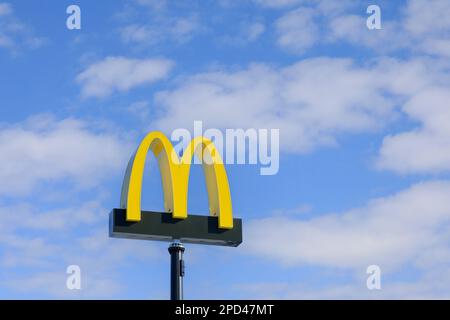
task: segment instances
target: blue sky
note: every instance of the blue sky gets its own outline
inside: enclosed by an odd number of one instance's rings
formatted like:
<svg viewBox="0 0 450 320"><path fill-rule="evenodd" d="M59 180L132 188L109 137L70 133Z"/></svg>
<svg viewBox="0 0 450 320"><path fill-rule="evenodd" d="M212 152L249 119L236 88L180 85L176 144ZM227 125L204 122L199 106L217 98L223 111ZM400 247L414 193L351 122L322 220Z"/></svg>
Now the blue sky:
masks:
<svg viewBox="0 0 450 320"><path fill-rule="evenodd" d="M227 165L235 215L244 221L244 243L238 248L187 245L186 260L185 297L194 299L247 298L450 298L450 131L447 126L450 119L450 20L446 18L450 5L446 0L365 1L297 0L192 1L138 0L108 1L14 1L0 1L0 154L3 159L0 174L0 298L109 298L166 299L169 294L169 257L166 243L108 239L108 212L119 205L120 189L127 161L146 132L159 129L169 135L176 128L192 129L194 120L202 120L206 128L280 128L280 171L274 176L261 176L258 165ZM156 159L149 159L145 174L143 208L151 210L163 210L159 171L155 170ZM188 211L207 214L209 204L200 166L192 167ZM66 266L75 264L82 268L82 290L66 289ZM366 267L375 264L382 270L382 290L366 289ZM74 3L81 8L81 30L66 29L66 8ZM367 7L374 4L381 8L382 30L370 30L366 27Z"/></svg>

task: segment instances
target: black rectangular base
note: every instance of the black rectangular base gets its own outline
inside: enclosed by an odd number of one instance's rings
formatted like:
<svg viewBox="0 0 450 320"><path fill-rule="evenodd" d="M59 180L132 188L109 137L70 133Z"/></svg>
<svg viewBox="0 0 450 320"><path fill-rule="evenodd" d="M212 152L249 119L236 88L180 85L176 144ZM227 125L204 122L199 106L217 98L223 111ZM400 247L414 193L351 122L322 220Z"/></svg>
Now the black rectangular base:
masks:
<svg viewBox="0 0 450 320"><path fill-rule="evenodd" d="M218 228L218 218L210 216L196 215L189 214L186 219L173 219L171 213L161 212L141 211L141 221L137 222L126 222L126 209L113 209L110 215L110 237L149 240L172 241L176 239L186 243L206 244L213 245L230 246L237 247L242 241L242 219L233 219L233 229L229 230Z"/></svg>

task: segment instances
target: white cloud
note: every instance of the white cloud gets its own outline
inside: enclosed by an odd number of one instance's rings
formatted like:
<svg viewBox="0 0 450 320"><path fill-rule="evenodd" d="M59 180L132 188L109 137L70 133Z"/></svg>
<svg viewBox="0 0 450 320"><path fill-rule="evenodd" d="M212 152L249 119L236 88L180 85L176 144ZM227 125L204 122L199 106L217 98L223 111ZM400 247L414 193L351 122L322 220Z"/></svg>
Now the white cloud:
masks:
<svg viewBox="0 0 450 320"><path fill-rule="evenodd" d="M396 20L390 20L383 15L384 11L381 8L382 20L382 29L378 30L369 30L366 26L366 22L367 16L359 14L352 14L344 12L334 16L325 16L328 23L322 32L326 35L323 36L327 43L347 42L357 46L366 46L378 52L391 52L402 49L434 55L448 56L450 51L446 42L450 31L450 25L447 20L441 18L441 13L449 10L449 2L444 0L420 1L408 1L404 9Z"/></svg>
<svg viewBox="0 0 450 320"><path fill-rule="evenodd" d="M277 20L275 24L278 35L278 44L282 47L301 54L314 45L318 40L320 35L319 32L319 28L314 19L316 14L314 10L310 8L299 8L288 13Z"/></svg>
<svg viewBox="0 0 450 320"><path fill-rule="evenodd" d="M304 1L306 0L255 0L255 2L262 5L267 7L280 8L287 7L299 4L303 2L307 2L308 0Z"/></svg>
<svg viewBox="0 0 450 320"><path fill-rule="evenodd" d="M448 40L450 33L450 23L448 18L443 15L444 12L450 12L450 2L445 0L410 0L405 8L404 28L411 38L412 47L417 50L430 54L446 57L450 56L450 47Z"/></svg>
<svg viewBox="0 0 450 320"><path fill-rule="evenodd" d="M0 264L4 276L0 284L10 294L18 293L25 297L87 298L112 297L122 294L126 285L116 281L121 268L132 259L148 260L155 253L148 243L110 239L106 225L111 207L105 208L101 203L106 191L99 187L105 180L117 175L121 176L131 151L128 140L116 134L108 124L71 119L57 120L50 116L36 116L25 121L0 127L0 150L4 163L0 169L0 178L4 182L0 190ZM72 263L82 267L82 291L71 291L66 288L66 267ZM62 201L58 198L44 198L47 186L71 194ZM24 275L17 267L31 271ZM30 196L22 201L20 196ZM44 197L39 194L43 188Z"/></svg>
<svg viewBox="0 0 450 320"><path fill-rule="evenodd" d="M357 276L344 283L334 283L332 279L325 285L318 285L293 282L268 282L242 283L235 286L237 293L241 299L340 299L398 299L402 300L427 299L450 299L450 270L446 267L429 271L425 271L418 279L404 280L393 280L388 278L382 277L382 290L368 290L365 286L367 276L362 268Z"/></svg>
<svg viewBox="0 0 450 320"><path fill-rule="evenodd" d="M148 102L146 101L138 101L129 105L126 109L129 113L135 116L139 119L144 122L148 121L150 113L150 106Z"/></svg>
<svg viewBox="0 0 450 320"><path fill-rule="evenodd" d="M106 276L99 273L92 276L88 274L81 273L81 290L68 290L66 286L67 276L64 269L51 271L35 272L30 276L9 279L3 283L3 287L6 287L16 292L23 294L29 294L33 293L39 296L47 296L60 299L93 299L110 298L115 296L123 289L122 285L107 275Z"/></svg>
<svg viewBox="0 0 450 320"><path fill-rule="evenodd" d="M413 130L392 135L385 137L382 144L377 164L381 169L389 169L402 174L413 173L436 173L444 171L450 171L450 128L448 124L450 123L450 110L448 107L448 101L450 101L450 91L445 87L440 88L432 88L419 92L415 95L404 105L403 110L407 114L413 119L421 122L421 126Z"/></svg>
<svg viewBox="0 0 450 320"><path fill-rule="evenodd" d="M31 204L23 203L19 205L0 207L0 218L1 216L0 231L5 232L14 230L27 229L45 231L61 231L76 227L81 224L87 225L91 225L104 218L105 214L109 210L104 208L96 201L84 203L77 207L58 208L42 212Z"/></svg>
<svg viewBox="0 0 450 320"><path fill-rule="evenodd" d="M175 38L179 41L184 42L190 39L195 31L199 28L196 15L191 17L183 18L179 18L175 20L174 19L173 25L169 27L171 30L171 32Z"/></svg>
<svg viewBox="0 0 450 320"><path fill-rule="evenodd" d="M411 51L447 57L450 55L449 45L447 40L450 32L450 22L442 13L450 11L450 3L446 0L409 0L399 14L395 20L387 18L384 14L383 7L381 8L382 30L369 30L366 26L367 14L356 7L353 1L331 1L327 0L315 1L259 1L271 7L280 7L297 4L297 8L291 10L281 16L275 24L278 35L278 44L288 51L299 54L303 54L309 49L318 44L331 44L350 43L351 45L367 47L379 52L391 52L404 49Z"/></svg>
<svg viewBox="0 0 450 320"><path fill-rule="evenodd" d="M11 4L3 2L4 3L0 3L0 48L5 48L16 54L23 49L34 49L43 45L47 41L43 38L35 36L31 27L23 23L15 16L13 8Z"/></svg>
<svg viewBox="0 0 450 320"><path fill-rule="evenodd" d="M13 12L11 5L8 3L0 3L0 16L4 16L9 15Z"/></svg>
<svg viewBox="0 0 450 320"><path fill-rule="evenodd" d="M156 104L161 110L162 116L152 125L164 130L168 130L180 127L191 128L194 120L203 120L205 126L221 128L279 128L281 145L284 151L299 152L306 152L319 146L336 144L338 134L368 132L382 128L395 118L395 107L401 103L405 97L433 82L433 68L423 61L417 60L403 62L387 59L361 66L348 59L326 58L304 59L283 69L263 64L254 64L243 70L209 72L180 79L178 88L158 93L156 97Z"/></svg>
<svg viewBox="0 0 450 320"><path fill-rule="evenodd" d="M77 76L76 80L82 87L82 95L85 97L105 97L115 92L125 92L135 87L153 83L166 77L169 73L173 66L173 62L166 59L131 59L123 57L108 57L103 60L91 65Z"/></svg>
<svg viewBox="0 0 450 320"><path fill-rule="evenodd" d="M2 246L2 254L0 257L0 264L2 268L13 268L18 266L39 267L49 267L49 260L57 254L61 247L57 244L50 242L45 236L37 235L24 235L22 229L21 233L12 231L13 227L9 226L2 222L0 226L1 233L0 238L0 243ZM2 216L6 213L4 212L0 212Z"/></svg>
<svg viewBox="0 0 450 320"><path fill-rule="evenodd" d="M155 29L148 26L135 24L131 24L120 29L120 34L123 41L128 43L131 42L153 44L159 41L161 36Z"/></svg>
<svg viewBox="0 0 450 320"><path fill-rule="evenodd" d="M400 24L391 22L383 19L383 28L380 30L369 30L366 26L366 21L367 17L363 11L355 14L350 13L355 7L355 2L347 1L337 1L320 0L322 1L312 2L304 1L301 6L285 13L277 20L275 25L278 36L277 40L279 45L286 50L294 53L301 54L318 44L325 45L347 42L359 46L366 46L381 51L389 51L404 47L407 41L399 35L398 29Z"/></svg>
<svg viewBox="0 0 450 320"><path fill-rule="evenodd" d="M429 54L433 54L444 57L450 57L450 40L446 39L431 39L423 42L422 48L424 52Z"/></svg>
<svg viewBox="0 0 450 320"><path fill-rule="evenodd" d="M265 26L263 23L255 22L248 26L247 34L247 38L249 42L254 41L260 37L264 32L265 30Z"/></svg>
<svg viewBox="0 0 450 320"><path fill-rule="evenodd" d="M157 93L155 105L160 109L161 116L153 122L151 126L168 131L178 127L192 128L194 120L203 120L205 127L228 128L279 128L282 151L292 152L308 152L318 147L336 145L340 135L373 132L387 128L402 115L418 125L410 131L388 134L382 144L376 164L379 168L393 170L400 173L436 173L450 170L449 132L448 127L449 113L446 106L449 99L447 87L450 83L449 65L446 61L429 58L405 61L383 58L360 66L349 59L325 58L305 59L284 68L278 68L265 64L253 64L245 69L229 71L220 69L179 79L177 88Z"/></svg>
<svg viewBox="0 0 450 320"><path fill-rule="evenodd" d="M378 70L375 66L372 72L378 83L373 85L384 89L386 102L396 104L408 118L420 124L412 130L398 133L392 133L384 139L377 162L379 168L392 170L401 174L420 173L436 173L450 171L450 153L449 142L450 136L445 128L444 120L439 121L435 119L448 119L448 113L445 107L448 100L449 68L444 59L450 55L450 42L448 38L450 31L450 21L441 14L450 10L450 3L445 0L419 1L406 1L405 6L400 9L398 20L387 19L382 8L382 30L368 30L366 26L367 14L351 12L355 5L347 1L338 10L332 10L334 2L324 1L313 3L307 1L299 3L300 7L287 12L277 21L278 42L287 50L300 54L317 44L334 44L346 42L356 46L365 46L379 53L387 53L405 49L415 55L424 53L429 56L428 60L412 60L407 63L388 63ZM294 19L288 19L302 12L309 12ZM333 92L331 96L339 98L340 92ZM280 28L279 21L286 21L284 28ZM347 114L346 120L341 118L345 122L351 119L352 114Z"/></svg>
<svg viewBox="0 0 450 320"><path fill-rule="evenodd" d="M344 40L347 41L347 36L354 37L362 34L360 30L364 31L365 27L365 21L364 16L357 18L363 22L359 28L359 21L347 19L335 22L335 19L346 17L347 12L351 9L355 7L355 2L344 0L340 1L326 0L257 0L257 2L264 6L277 8L290 7L296 6L289 11L285 12L276 20L274 24L277 36L277 42L280 47L292 53L299 54L303 54L313 47L331 40L336 41L340 34L345 34ZM358 39L363 37L358 36Z"/></svg>
<svg viewBox="0 0 450 320"><path fill-rule="evenodd" d="M443 32L448 32L450 29L450 20L444 13L450 12L450 2L446 0L409 0L406 7L405 29L415 36L426 36L436 34L440 34Z"/></svg>
<svg viewBox="0 0 450 320"><path fill-rule="evenodd" d="M80 186L93 186L98 184L113 173L122 170L129 154L130 147L126 141L108 130L91 128L88 123L70 118L58 121L50 117L41 116L31 118L24 122L6 126L0 127L0 154L2 154L3 162L0 168L0 179L5 182L0 185L0 195L11 195L26 194L43 182L56 182L68 179Z"/></svg>
<svg viewBox="0 0 450 320"><path fill-rule="evenodd" d="M222 43L227 45L240 46L245 46L253 43L260 39L262 35L266 32L266 26L263 22L255 21L245 21L239 24L237 30L234 34L230 33L225 34L217 38Z"/></svg>
<svg viewBox="0 0 450 320"><path fill-rule="evenodd" d="M329 13L337 13L342 11L346 9L354 4L352 0L342 0L338 1L332 0L254 0L255 3L259 4L264 7L280 9L292 7L297 6L297 7L301 6L316 7L321 11Z"/></svg>
<svg viewBox="0 0 450 320"><path fill-rule="evenodd" d="M256 220L247 223L245 244L246 252L268 258L283 264L292 265L316 265L333 268L347 268L353 270L364 270L369 265L378 264L384 272L392 271L405 264L416 266L426 265L427 269L441 265L448 265L450 249L448 245L450 224L450 183L446 181L436 181L417 184L394 195L370 201L366 206L338 214L328 214L308 219L297 219L282 217L275 217ZM448 253L445 255L428 254L437 251Z"/></svg>
<svg viewBox="0 0 450 320"><path fill-rule="evenodd" d="M190 15L192 16L173 18L169 17L156 19L158 21L146 24L131 24L120 28L119 31L121 38L126 44L134 43L143 46L150 46L167 41L171 41L180 44L188 42L200 28L197 15Z"/></svg>
<svg viewBox="0 0 450 320"><path fill-rule="evenodd" d="M167 5L167 0L135 0L137 4L141 5L142 6L148 7L154 10L162 9L166 7Z"/></svg>
<svg viewBox="0 0 450 320"><path fill-rule="evenodd" d="M99 232L90 228L87 236L83 237L75 236L71 233L72 240L67 242L67 233L61 242L61 233L47 234L45 238L50 240L58 237L60 244L49 253L44 254L38 250L38 254L33 254L29 251L15 249L12 253L8 254L9 264L3 264L5 274L8 274L8 279L2 283L2 287L6 287L10 290L33 297L37 296L55 298L92 299L118 297L128 286L118 281L120 270L131 259L147 263L158 254L155 249L146 242L138 241L110 239L106 230L103 226ZM80 266L81 272L81 290L68 290L66 286L67 275L66 267L72 264ZM24 262L29 262L32 256L37 256L47 264L35 265L31 275L15 274L12 268L18 265L24 266ZM10 249L10 245L6 243L4 248Z"/></svg>
<svg viewBox="0 0 450 320"><path fill-rule="evenodd" d="M404 48L410 45L410 40L404 33L398 30L402 30L399 22L382 20L382 29L378 30L369 30L366 26L366 16L362 15L343 14L328 18L328 29L323 37L324 41L329 44L333 44L345 42L358 46L364 46L372 49L378 52L393 52L391 51Z"/></svg>
<svg viewBox="0 0 450 320"><path fill-rule="evenodd" d="M148 242L117 239L109 238L108 231L105 227L105 222L108 218L107 211L98 208L98 219L90 220L79 216L79 210L91 210L91 204L87 203L73 208L68 207L55 210L54 214L40 213L38 209L29 214L21 210L13 212L1 209L0 214L2 218L0 226L0 243L2 250L0 257L0 264L5 278L0 284L4 288L8 288L10 293L18 292L28 297L73 298L77 299L115 297L121 294L128 284L118 282L120 270L132 260L147 263L157 255L161 255L154 246L149 246ZM66 267L73 264L80 266L81 274L82 290L68 290L66 286ZM31 273L24 274L14 270L18 267L33 267ZM56 223L50 220L50 215L57 219ZM15 219L3 219L16 214ZM56 217L57 212L62 213L62 217ZM77 223L81 224L82 233ZM64 212L70 213L72 217ZM66 219L61 223L57 222Z"/></svg>

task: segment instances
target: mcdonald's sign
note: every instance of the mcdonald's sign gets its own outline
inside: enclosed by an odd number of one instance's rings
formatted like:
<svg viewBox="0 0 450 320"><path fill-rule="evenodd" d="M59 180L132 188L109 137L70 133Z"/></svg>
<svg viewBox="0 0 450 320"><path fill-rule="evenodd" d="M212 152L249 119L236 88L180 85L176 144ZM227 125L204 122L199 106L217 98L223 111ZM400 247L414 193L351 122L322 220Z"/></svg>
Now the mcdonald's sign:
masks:
<svg viewBox="0 0 450 320"><path fill-rule="evenodd" d="M184 242L236 246L242 242L242 220L233 218L231 197L227 175L221 156L211 141L203 137L196 137L191 141L180 159L168 138L162 132L151 132L143 140L129 162L123 183L120 204L120 208L113 210L110 215L110 237L171 241L177 239ZM165 212L143 211L141 207L142 187L144 169L147 156L150 151L156 157L161 175L164 198ZM202 161L208 195L210 216L188 214L187 207L189 176L193 156L199 157Z"/></svg>

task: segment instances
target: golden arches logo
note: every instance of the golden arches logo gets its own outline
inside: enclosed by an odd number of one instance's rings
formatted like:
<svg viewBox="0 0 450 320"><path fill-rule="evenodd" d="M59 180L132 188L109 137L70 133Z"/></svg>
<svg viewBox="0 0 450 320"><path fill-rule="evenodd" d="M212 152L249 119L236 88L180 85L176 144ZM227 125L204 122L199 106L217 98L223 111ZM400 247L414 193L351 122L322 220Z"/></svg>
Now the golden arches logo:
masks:
<svg viewBox="0 0 450 320"><path fill-rule="evenodd" d="M180 159L176 153L170 140L161 132L150 132L143 140L128 165L122 188L121 201L121 208L126 209L126 221L141 221L141 201L143 174L147 155L151 149L158 162L159 169L161 173L164 198L164 206L166 211L172 213L173 218L186 219L188 215L187 210L188 187L191 162L194 155L201 157L208 194L210 216L218 216L219 228L224 229L233 229L232 205L227 174L221 156L211 141L203 137L196 137L191 141Z"/></svg>

